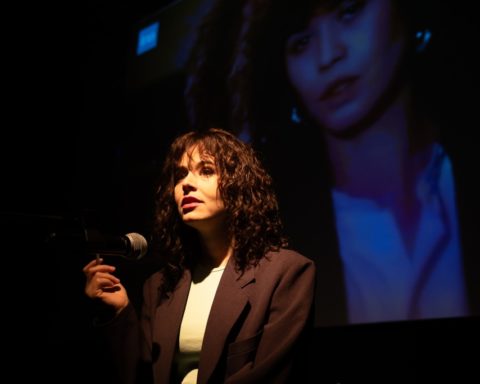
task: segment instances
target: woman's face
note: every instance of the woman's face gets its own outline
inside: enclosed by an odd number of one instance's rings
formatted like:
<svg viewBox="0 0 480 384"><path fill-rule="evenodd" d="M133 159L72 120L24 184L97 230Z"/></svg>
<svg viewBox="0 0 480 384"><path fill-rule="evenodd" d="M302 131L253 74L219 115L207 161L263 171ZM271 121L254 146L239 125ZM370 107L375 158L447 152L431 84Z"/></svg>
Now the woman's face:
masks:
<svg viewBox="0 0 480 384"><path fill-rule="evenodd" d="M368 114L385 92L395 74L397 65L404 51L406 43L404 31L400 27L401 23L395 18L396 13L391 0L345 0L338 2L335 7L317 9L305 29L290 36L287 41L285 53L287 72L292 85L310 118L328 130L339 133L357 123Z"/></svg>
<svg viewBox="0 0 480 384"><path fill-rule="evenodd" d="M214 158L205 154L201 155L197 146L183 154L183 156L177 170L176 181L174 189L174 195L179 214L185 223L199 230L204 229L208 229L219 221L223 221L226 212L224 204L219 192L218 186L219 176L215 164Z"/></svg>

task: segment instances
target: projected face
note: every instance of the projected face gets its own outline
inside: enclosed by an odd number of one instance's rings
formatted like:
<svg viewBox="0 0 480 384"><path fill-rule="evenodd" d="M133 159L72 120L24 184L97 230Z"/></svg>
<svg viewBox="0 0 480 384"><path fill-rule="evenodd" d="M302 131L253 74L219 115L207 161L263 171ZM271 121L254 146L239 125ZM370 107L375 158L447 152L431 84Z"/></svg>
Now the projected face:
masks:
<svg viewBox="0 0 480 384"><path fill-rule="evenodd" d="M382 96L392 79L405 47L405 35L396 17L394 6L390 0L345 0L337 2L335 6L321 7L315 11L306 27L288 38L285 50L286 66L289 79L310 118L328 130L335 132L340 132L357 123L368 114Z"/></svg>

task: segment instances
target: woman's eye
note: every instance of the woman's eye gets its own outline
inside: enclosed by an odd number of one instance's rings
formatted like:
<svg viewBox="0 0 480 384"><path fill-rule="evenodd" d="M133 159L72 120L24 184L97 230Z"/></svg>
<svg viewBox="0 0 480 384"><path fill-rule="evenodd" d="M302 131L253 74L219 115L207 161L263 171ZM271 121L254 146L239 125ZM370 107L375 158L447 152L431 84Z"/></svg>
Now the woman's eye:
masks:
<svg viewBox="0 0 480 384"><path fill-rule="evenodd" d="M204 167L200 169L200 174L206 176L210 176L214 174L215 174L215 170L213 168L209 167Z"/></svg>
<svg viewBox="0 0 480 384"><path fill-rule="evenodd" d="M187 176L188 172L187 168L183 167L179 167L175 169L174 174L174 178L175 184L182 180L183 179Z"/></svg>
<svg viewBox="0 0 480 384"><path fill-rule="evenodd" d="M338 8L339 18L344 21L349 21L353 19L361 10L365 4L365 1L357 0L347 0L341 2Z"/></svg>
<svg viewBox="0 0 480 384"><path fill-rule="evenodd" d="M311 34L303 34L299 35L295 35L290 38L287 45L288 52L292 54L298 54L304 51L307 47L310 42L311 38Z"/></svg>

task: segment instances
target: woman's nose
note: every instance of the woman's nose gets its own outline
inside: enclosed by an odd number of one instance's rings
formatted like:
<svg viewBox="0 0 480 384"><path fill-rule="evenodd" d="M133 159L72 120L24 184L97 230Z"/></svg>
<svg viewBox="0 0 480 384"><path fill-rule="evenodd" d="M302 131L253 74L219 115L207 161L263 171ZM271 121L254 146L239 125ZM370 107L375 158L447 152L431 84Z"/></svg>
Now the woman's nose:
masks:
<svg viewBox="0 0 480 384"><path fill-rule="evenodd" d="M190 192L195 190L196 189L195 187L194 178L192 174L190 173L183 179L182 184L182 189L184 193L184 194L188 194Z"/></svg>
<svg viewBox="0 0 480 384"><path fill-rule="evenodd" d="M195 189L192 185L188 184L184 184L182 187L184 194L188 194L190 192L195 190Z"/></svg>
<svg viewBox="0 0 480 384"><path fill-rule="evenodd" d="M338 33L339 32L333 23L327 22L323 22L319 27L317 31L316 46L316 53L317 67L319 71L323 71L327 70L344 57L345 53L345 47Z"/></svg>

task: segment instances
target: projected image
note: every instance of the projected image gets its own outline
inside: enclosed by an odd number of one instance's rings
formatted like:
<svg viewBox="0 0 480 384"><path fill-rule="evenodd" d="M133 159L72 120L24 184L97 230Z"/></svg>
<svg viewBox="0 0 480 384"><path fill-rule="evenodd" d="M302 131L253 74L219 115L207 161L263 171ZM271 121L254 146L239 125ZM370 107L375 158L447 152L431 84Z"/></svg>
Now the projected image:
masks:
<svg viewBox="0 0 480 384"><path fill-rule="evenodd" d="M208 24L215 35L202 35L196 49L199 61L190 82L193 123L199 125L222 124L259 142L275 172L292 246L316 260L318 266L316 324L357 323L470 315L466 256L462 250L454 173L451 158L440 138L439 126L424 99L417 69L427 52L432 34L426 3L383 0L362 1L297 2L281 1L249 2L240 10L225 12L220 1ZM225 36L231 37L230 44L225 43ZM225 51L214 51L213 44Z"/></svg>
<svg viewBox="0 0 480 384"><path fill-rule="evenodd" d="M479 262L474 259L477 202L468 206L469 191L463 174L473 170L446 115L438 88L439 54L445 54L440 37L446 27L435 17L436 6L432 1L371 0L295 1L291 0L249 1L215 0L198 24L189 57L186 61L185 104L191 127L197 129L220 127L231 131L254 144L273 174L290 247L316 261L315 324L321 326L469 316L479 314ZM442 91L452 93L448 79L442 81Z"/></svg>

